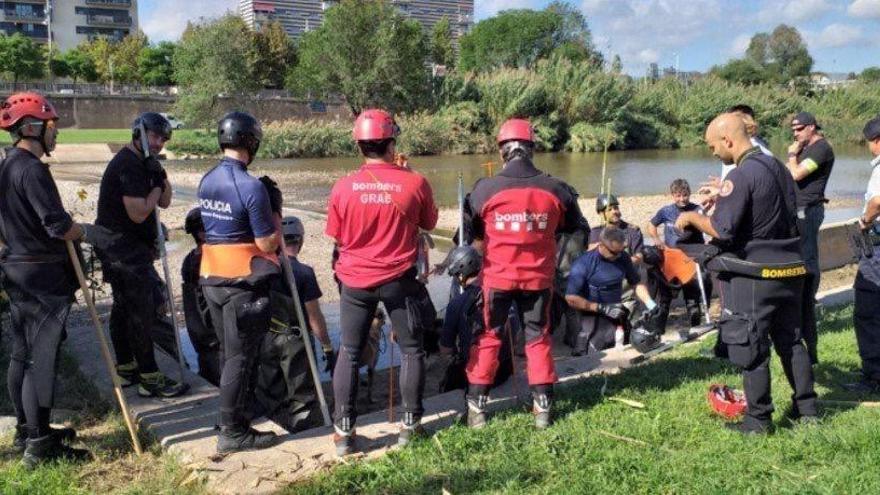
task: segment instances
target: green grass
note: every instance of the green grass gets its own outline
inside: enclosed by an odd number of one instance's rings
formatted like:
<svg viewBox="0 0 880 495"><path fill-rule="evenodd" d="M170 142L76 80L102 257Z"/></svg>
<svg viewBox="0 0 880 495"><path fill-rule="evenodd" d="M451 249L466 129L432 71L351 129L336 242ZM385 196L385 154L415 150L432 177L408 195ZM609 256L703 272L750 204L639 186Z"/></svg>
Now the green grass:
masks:
<svg viewBox="0 0 880 495"><path fill-rule="evenodd" d="M440 493L444 488L451 493L616 493L628 495L646 493L797 493L880 493L880 472L875 468L880 455L880 409L856 408L823 408L820 427L792 427L783 417L791 393L776 357L772 365L776 434L766 437L744 437L722 428L722 421L710 414L705 397L708 384L720 382L741 386L739 375L730 365L699 355L699 348L711 348L711 342L678 350L661 359L608 378L606 395L642 401L647 407L641 410L600 398L603 377L595 377L558 393L558 420L550 430L534 431L530 414L521 410L500 413L484 430L470 431L460 425L441 431L429 439L375 461L359 461L340 466L308 482L289 487L287 493L325 495L335 493ZM839 383L851 380L859 365L851 324L852 308L831 311L824 318L816 380L820 398L855 400L839 390ZM618 440L610 435L630 438L635 441Z"/></svg>
<svg viewBox="0 0 880 495"><path fill-rule="evenodd" d="M69 354L62 352L56 383L56 408L77 411L71 423L78 431L77 447L86 448L94 454L94 460L81 464L58 462L46 464L31 472L23 470L20 464L21 455L11 449L13 433L0 436L0 495L58 495L102 493L137 494L195 494L206 493L203 485L199 479L188 479L190 473L173 457L163 453L160 446L142 433L141 440L146 452L138 458L133 453L128 432L117 407L104 401L89 380L81 374L75 361ZM4 342L0 355L0 414L12 414L12 408L5 385L8 362L8 342ZM9 328L4 325L3 332L10 332Z"/></svg>
<svg viewBox="0 0 880 495"><path fill-rule="evenodd" d="M92 144L113 143L120 144L125 143L131 140L131 129L59 129L58 144ZM7 145L11 144L11 139L8 133L0 132L0 145ZM196 131L189 129L175 131L175 136L188 136Z"/></svg>

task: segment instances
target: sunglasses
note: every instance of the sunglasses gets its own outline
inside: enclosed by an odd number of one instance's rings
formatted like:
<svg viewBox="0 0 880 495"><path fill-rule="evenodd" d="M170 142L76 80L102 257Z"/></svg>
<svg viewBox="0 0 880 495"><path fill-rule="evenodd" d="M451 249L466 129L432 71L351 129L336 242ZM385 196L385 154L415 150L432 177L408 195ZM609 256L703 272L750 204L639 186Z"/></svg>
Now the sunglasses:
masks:
<svg viewBox="0 0 880 495"><path fill-rule="evenodd" d="M793 133L798 133L802 131L807 127L805 126L796 126L798 127L793 127L791 128Z"/></svg>

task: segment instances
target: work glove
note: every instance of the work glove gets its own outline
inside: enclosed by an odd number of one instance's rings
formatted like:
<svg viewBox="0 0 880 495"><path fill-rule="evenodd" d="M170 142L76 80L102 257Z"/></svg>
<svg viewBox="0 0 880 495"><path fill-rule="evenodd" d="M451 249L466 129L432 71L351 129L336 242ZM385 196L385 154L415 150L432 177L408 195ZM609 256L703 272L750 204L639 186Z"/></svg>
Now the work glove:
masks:
<svg viewBox="0 0 880 495"><path fill-rule="evenodd" d="M281 214L282 212L283 198L282 193L278 187L276 182L268 176L261 176L259 179L266 189L269 197L270 207L273 213Z"/></svg>
<svg viewBox="0 0 880 495"><path fill-rule="evenodd" d="M601 303L597 307L598 313L618 323L626 320L629 315L629 311L620 303L609 304Z"/></svg>
<svg viewBox="0 0 880 495"><path fill-rule="evenodd" d="M332 374L333 370L335 367L337 356L332 347L328 347L323 349L324 355L324 372Z"/></svg>
<svg viewBox="0 0 880 495"><path fill-rule="evenodd" d="M105 251L113 248L117 242L121 239L122 235L114 232L102 226L91 224L80 224L83 234L81 240L93 246L97 249Z"/></svg>
<svg viewBox="0 0 880 495"><path fill-rule="evenodd" d="M159 160L152 156L146 158L144 163L150 179L150 188L160 187L164 193L167 177L167 173L159 161Z"/></svg>

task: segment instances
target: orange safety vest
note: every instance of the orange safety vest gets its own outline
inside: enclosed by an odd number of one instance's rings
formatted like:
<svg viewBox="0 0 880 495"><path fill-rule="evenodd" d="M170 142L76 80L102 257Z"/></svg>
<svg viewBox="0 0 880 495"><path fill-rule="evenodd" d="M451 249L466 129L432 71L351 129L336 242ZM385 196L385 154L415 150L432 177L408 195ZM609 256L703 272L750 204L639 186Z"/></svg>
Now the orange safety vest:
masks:
<svg viewBox="0 0 880 495"><path fill-rule="evenodd" d="M279 262L277 255L263 252L253 243L238 243L236 244L204 244L202 251L202 258L200 268L200 274L201 278L214 277L231 279L244 278L252 275L251 261L256 257L263 258L278 266Z"/></svg>
<svg viewBox="0 0 880 495"><path fill-rule="evenodd" d="M667 248L663 250L663 262L660 269L667 281L671 283L686 284L693 280L696 274L696 263L681 250L674 248Z"/></svg>

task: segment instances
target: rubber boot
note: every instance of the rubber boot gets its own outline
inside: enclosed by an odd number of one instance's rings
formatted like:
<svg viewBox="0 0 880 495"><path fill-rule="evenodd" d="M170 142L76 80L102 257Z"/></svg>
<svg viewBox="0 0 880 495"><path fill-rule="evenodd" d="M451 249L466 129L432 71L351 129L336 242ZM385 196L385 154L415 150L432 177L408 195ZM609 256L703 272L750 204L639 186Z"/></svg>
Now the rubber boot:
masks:
<svg viewBox="0 0 880 495"><path fill-rule="evenodd" d="M277 436L274 432L262 432L251 428L241 429L243 428L222 427L218 435L217 450L218 454L225 455L237 452L259 450L271 447L276 444Z"/></svg>
<svg viewBox="0 0 880 495"><path fill-rule="evenodd" d="M486 407L490 396L484 394L480 395L469 395L466 396L467 410L467 427L474 429L481 429L487 424Z"/></svg>
<svg viewBox="0 0 880 495"><path fill-rule="evenodd" d="M551 409L552 405L552 401L551 394L547 393L539 393L533 392L533 408L532 410L535 421L535 425L537 429L547 429L552 423L552 413Z"/></svg>
<svg viewBox="0 0 880 495"><path fill-rule="evenodd" d="M22 460L22 463L26 470L31 470L43 463L61 459L74 462L81 462L87 460L90 456L88 450L72 448L63 444L58 436L52 434L41 437L27 439L26 446Z"/></svg>
<svg viewBox="0 0 880 495"><path fill-rule="evenodd" d="M25 426L17 425L15 427L15 434L13 440L13 449L17 452L22 453L26 449L27 435L27 430ZM65 428L51 428L51 432L50 435L55 435L64 443L72 443L76 438L76 431L71 428L63 427Z"/></svg>
<svg viewBox="0 0 880 495"><path fill-rule="evenodd" d="M416 416L412 413L407 412L404 413L399 432L398 441L398 446L404 447L410 443L413 439L428 436L421 423L421 418Z"/></svg>
<svg viewBox="0 0 880 495"><path fill-rule="evenodd" d="M355 436L355 431L353 427L351 418L344 417L334 423L334 431L333 440L337 456L340 457L346 456L352 452L354 446Z"/></svg>

